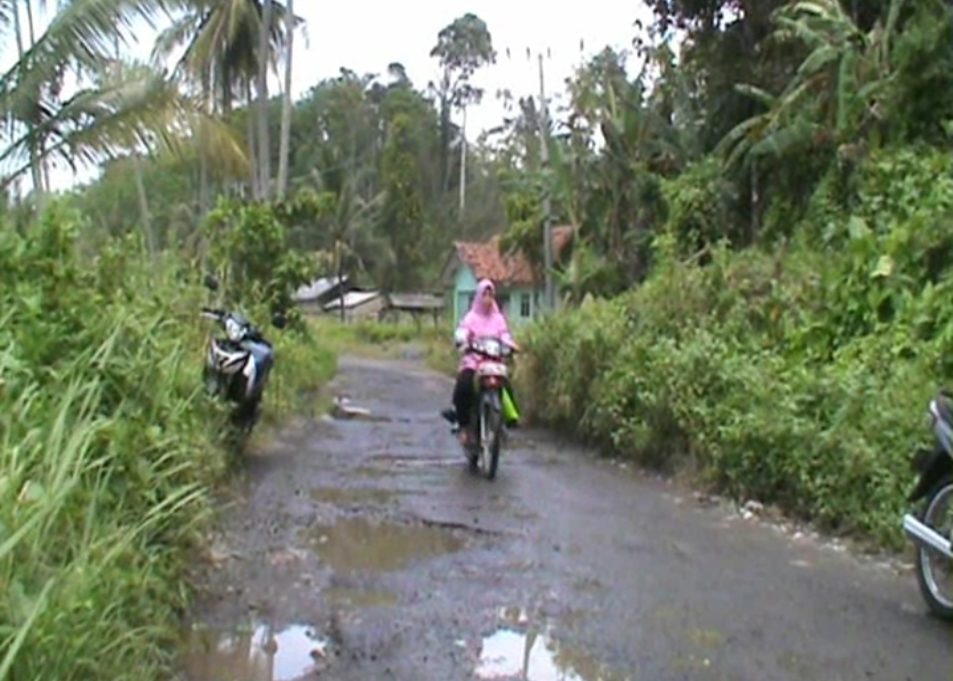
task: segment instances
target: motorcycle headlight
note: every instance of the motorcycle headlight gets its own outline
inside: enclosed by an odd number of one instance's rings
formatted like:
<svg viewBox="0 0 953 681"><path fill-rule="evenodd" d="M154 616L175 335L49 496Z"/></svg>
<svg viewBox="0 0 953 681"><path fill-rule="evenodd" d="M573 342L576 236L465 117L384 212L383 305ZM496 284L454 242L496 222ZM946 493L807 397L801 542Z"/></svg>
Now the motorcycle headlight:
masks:
<svg viewBox="0 0 953 681"><path fill-rule="evenodd" d="M234 320L230 318L227 318L225 324L226 335L231 342L238 342L242 340L244 336L244 328Z"/></svg>

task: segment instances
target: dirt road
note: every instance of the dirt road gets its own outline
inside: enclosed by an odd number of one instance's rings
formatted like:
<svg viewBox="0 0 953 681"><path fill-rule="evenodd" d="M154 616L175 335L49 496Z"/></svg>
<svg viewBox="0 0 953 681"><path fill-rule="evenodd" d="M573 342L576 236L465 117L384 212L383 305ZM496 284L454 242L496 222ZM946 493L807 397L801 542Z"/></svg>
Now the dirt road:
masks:
<svg viewBox="0 0 953 681"><path fill-rule="evenodd" d="M490 483L469 472L438 411L448 402L450 382L412 363L346 359L333 390L370 411L371 418L301 423L249 458L247 480L223 515L222 531L209 546L204 575L207 593L196 610L184 677L190 681L333 679L341 681L495 679L596 681L637 680L882 680L949 681L953 676L953 629L926 616L912 575L850 554L807 534L781 531L758 519L588 453L543 432L516 432L503 455L498 479Z"/></svg>

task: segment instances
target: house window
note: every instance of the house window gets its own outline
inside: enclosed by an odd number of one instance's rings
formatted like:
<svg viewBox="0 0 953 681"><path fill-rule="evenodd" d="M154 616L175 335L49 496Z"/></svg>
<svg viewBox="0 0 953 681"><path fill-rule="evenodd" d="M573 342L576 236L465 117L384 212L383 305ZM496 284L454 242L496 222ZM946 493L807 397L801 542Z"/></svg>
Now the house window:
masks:
<svg viewBox="0 0 953 681"><path fill-rule="evenodd" d="M520 300L520 313L521 317L525 318L529 318L531 315L531 301L530 294L526 293L522 293Z"/></svg>
<svg viewBox="0 0 953 681"><path fill-rule="evenodd" d="M468 296L467 301L467 309L472 309L474 300L475 300L475 292L471 292Z"/></svg>

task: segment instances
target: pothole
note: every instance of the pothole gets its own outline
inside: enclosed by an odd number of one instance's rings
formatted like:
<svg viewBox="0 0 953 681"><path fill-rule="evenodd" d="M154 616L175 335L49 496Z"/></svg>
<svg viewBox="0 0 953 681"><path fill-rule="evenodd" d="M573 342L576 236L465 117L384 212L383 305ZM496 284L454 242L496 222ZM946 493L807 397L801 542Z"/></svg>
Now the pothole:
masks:
<svg viewBox="0 0 953 681"><path fill-rule="evenodd" d="M348 572L361 571L398 571L411 564L458 551L464 547L465 541L455 532L437 526L419 525L403 525L390 522L374 522L364 518L347 518L330 525L318 525L302 530L303 538L317 554L320 560L338 571Z"/></svg>
<svg viewBox="0 0 953 681"><path fill-rule="evenodd" d="M530 629L526 634L506 627L482 639L479 661L475 673L476 679L488 680L518 678L530 681L627 681L626 678L603 665L585 651L560 643L545 630Z"/></svg>
<svg viewBox="0 0 953 681"><path fill-rule="evenodd" d="M405 492L398 490L366 487L348 488L323 487L311 490L310 496L315 502L331 504L338 506L359 506L371 504L380 505L385 505L393 501Z"/></svg>
<svg viewBox="0 0 953 681"><path fill-rule="evenodd" d="M296 625L277 631L267 624L256 624L247 632L194 629L191 633L188 647L183 660L186 681L295 681L315 675L327 668L330 643L308 626Z"/></svg>
<svg viewBox="0 0 953 681"><path fill-rule="evenodd" d="M480 642L478 662L474 674L476 679L489 680L519 678L528 681L629 681L627 677L612 669L581 648L569 645L553 636L551 623L543 618L542 622L525 608L512 606L502 608L497 612L501 627ZM579 617L583 613L573 612L572 617Z"/></svg>

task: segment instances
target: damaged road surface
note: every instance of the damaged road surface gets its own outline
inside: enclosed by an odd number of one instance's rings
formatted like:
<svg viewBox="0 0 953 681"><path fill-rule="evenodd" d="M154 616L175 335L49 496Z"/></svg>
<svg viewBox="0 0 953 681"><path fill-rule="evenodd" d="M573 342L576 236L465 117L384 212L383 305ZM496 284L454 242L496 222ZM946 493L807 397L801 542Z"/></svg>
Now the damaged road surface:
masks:
<svg viewBox="0 0 953 681"><path fill-rule="evenodd" d="M221 511L220 533L211 538L198 576L204 590L187 631L181 670L188 681L401 680L511 679L586 681L707 679L716 680L884 680L949 681L953 672L953 630L926 615L912 575L873 560L858 558L807 535L780 531L759 520L750 505L742 514L722 506L699 504L691 494L535 431L516 431L503 452L498 479L491 482L471 473L439 413L449 400L451 382L412 363L344 360L336 383L339 418L299 424L247 459L246 479Z"/></svg>

